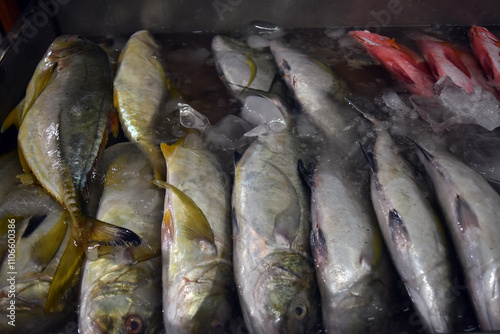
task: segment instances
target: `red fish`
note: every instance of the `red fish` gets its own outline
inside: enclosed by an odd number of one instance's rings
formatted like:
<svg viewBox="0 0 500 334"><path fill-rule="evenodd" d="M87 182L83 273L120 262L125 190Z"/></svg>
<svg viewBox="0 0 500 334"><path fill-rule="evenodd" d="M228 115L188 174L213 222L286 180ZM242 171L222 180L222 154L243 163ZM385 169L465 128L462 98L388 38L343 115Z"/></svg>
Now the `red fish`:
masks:
<svg viewBox="0 0 500 334"><path fill-rule="evenodd" d="M500 91L500 40L486 28L473 25L469 32L470 43L475 57L479 62L486 75L487 79L490 80L490 84Z"/></svg>
<svg viewBox="0 0 500 334"><path fill-rule="evenodd" d="M454 46L446 42L434 37L426 35L420 35L416 37L418 46L429 66L434 77L438 80L446 76L450 78L455 84L467 92L474 92L475 87L479 86L495 95L496 93L492 87L488 83L478 63L470 53L460 50Z"/></svg>
<svg viewBox="0 0 500 334"><path fill-rule="evenodd" d="M423 96L429 97L435 94L433 86L435 82L424 60L417 54L405 46L397 44L393 39L370 32L366 31L352 31L348 33L363 45L369 54L380 62L388 71L405 85L410 92Z"/></svg>

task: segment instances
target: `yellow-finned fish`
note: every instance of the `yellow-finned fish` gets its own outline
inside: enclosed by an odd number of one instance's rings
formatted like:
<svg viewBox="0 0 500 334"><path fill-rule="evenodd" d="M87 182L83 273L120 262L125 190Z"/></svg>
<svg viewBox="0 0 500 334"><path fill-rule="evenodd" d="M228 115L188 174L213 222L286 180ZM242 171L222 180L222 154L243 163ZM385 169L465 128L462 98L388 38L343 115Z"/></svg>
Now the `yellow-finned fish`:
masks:
<svg viewBox="0 0 500 334"><path fill-rule="evenodd" d="M96 217L118 226L130 229L141 237L143 243L136 248L114 247L110 253L101 255L95 260L86 259L83 266L79 305L79 332L84 334L105 333L138 333L149 334L158 333L163 329L161 287L161 259L160 236L164 198L164 191L152 183L154 176L153 168L146 156L137 144L128 142L114 145L106 150L96 171L96 182L102 184L102 195L98 196L100 189L92 193L93 198L100 198Z"/></svg>
<svg viewBox="0 0 500 334"><path fill-rule="evenodd" d="M207 149L197 133L191 132L183 139L171 146L162 143L162 149L167 165L167 183L156 183L166 188L164 215L162 230L163 284L163 314L166 333L223 333L229 326L233 312L232 298L234 291L234 285L232 261L231 218L230 196L231 190L228 176L223 170L215 155Z"/></svg>
<svg viewBox="0 0 500 334"><path fill-rule="evenodd" d="M21 162L26 171L30 170L43 187L59 201L67 209L73 220L71 239L55 274L47 300L47 312L55 308L59 297L63 293L80 265L85 248L89 241L107 244L140 244L140 238L131 231L102 222L88 216L85 212L86 191L92 172L100 154L105 145L113 113L112 86L111 70L108 58L104 50L94 43L77 36L64 35L57 38L50 46L37 67L27 89L20 122L18 140Z"/></svg>
<svg viewBox="0 0 500 334"><path fill-rule="evenodd" d="M162 124L161 114L168 95L168 82L161 62L160 47L152 35L147 30L141 30L131 36L121 53L119 59L117 72L114 82L114 100L124 132L128 139L139 143L153 163L155 170L156 178L164 180L165 170L165 165L160 149L160 143L165 140L165 134L158 125Z"/></svg>
<svg viewBox="0 0 500 334"><path fill-rule="evenodd" d="M19 333L42 334L48 333L68 321L76 310L76 288L79 282L79 275L73 275L71 280L52 313L45 313L45 305L56 270L71 236L72 219L68 212L49 194L42 187L34 185L20 185L10 192L7 198L0 206L0 224L7 229L6 233L10 239L4 241L9 246L0 268L0 316L4 319L0 323L0 332L5 333Z"/></svg>

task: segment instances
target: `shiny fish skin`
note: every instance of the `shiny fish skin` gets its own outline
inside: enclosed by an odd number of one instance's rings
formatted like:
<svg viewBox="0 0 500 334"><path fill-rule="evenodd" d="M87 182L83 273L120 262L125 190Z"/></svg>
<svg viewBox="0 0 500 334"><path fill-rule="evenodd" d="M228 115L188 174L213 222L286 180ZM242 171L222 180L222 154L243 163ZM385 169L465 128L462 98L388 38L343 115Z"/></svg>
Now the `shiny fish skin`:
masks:
<svg viewBox="0 0 500 334"><path fill-rule="evenodd" d="M45 334L67 321L75 311L75 290L79 282L77 274L71 283L71 289L61 299L55 310L50 314L45 314L45 303L54 274L64 251L66 245L70 238L71 217L52 196L39 186L31 185L27 186L19 186L9 193L7 200L0 207L0 220L1 224L8 223L8 219L14 219L16 228L15 251L14 263L8 262L6 256L0 267L0 316L4 319L0 323L0 332L5 333L18 333ZM15 301L15 327L8 324L10 311L6 308L10 306L11 299ZM8 297L12 292L8 279L13 277L11 263L15 268L15 298Z"/></svg>
<svg viewBox="0 0 500 334"><path fill-rule="evenodd" d="M167 85L165 73L161 63L160 47L152 35L147 30L141 30L131 36L120 55L117 73L114 82L114 104L117 109L123 131L129 140L138 142L153 162L157 176L163 178L165 173L164 162L160 150L160 146L162 135L157 128L160 114L167 97Z"/></svg>
<svg viewBox="0 0 500 334"><path fill-rule="evenodd" d="M158 333L163 329L161 295L161 274L160 233L164 192L153 184L153 168L137 144L133 143L120 143L111 147L104 152L101 163L96 172L96 179L103 181L103 188L97 213L97 218L108 221L116 225L130 229L139 235L143 241L142 245L132 250L122 247L117 247L109 254L100 255L96 260L86 259L84 263L80 295L79 332L84 334L107 333ZM137 252L145 248L150 256L132 263L129 251ZM99 197L97 191L92 194L95 199Z"/></svg>
<svg viewBox="0 0 500 334"><path fill-rule="evenodd" d="M453 286L450 261L446 243L440 223L434 210L414 179L411 171L400 155L396 154L396 147L390 135L376 120L372 120L377 128L372 160L370 161L372 169L371 190L372 200L383 236L396 267L427 330L433 333L453 333Z"/></svg>
<svg viewBox="0 0 500 334"><path fill-rule="evenodd" d="M445 151L434 151L418 146L419 156L433 184L440 205L445 215L447 225L449 229L465 275L468 288L482 330L500 330L500 292L498 288L500 277L500 231L499 227L500 215L500 197L488 183L479 175L451 154Z"/></svg>
<svg viewBox="0 0 500 334"><path fill-rule="evenodd" d="M369 197L369 172L358 144L361 136L359 128L367 122L348 106L344 101L343 95L346 90L344 85L326 65L308 55L302 53L277 41L272 41L271 50L288 86L301 106L303 112L324 136L325 144L310 183L312 193L311 210L312 224L311 243L321 295L324 328L335 333L353 333L382 332L389 316L393 271L385 251Z"/></svg>
<svg viewBox="0 0 500 334"><path fill-rule="evenodd" d="M223 170L215 155L207 149L197 133L191 132L183 139L171 146L162 144L162 149L167 165L167 187L164 210L165 215L162 227L163 291L163 314L166 333L219 333L229 326L232 315L232 295L234 291L234 281L232 271L232 253L230 211L230 200L231 190L228 176Z"/></svg>
<svg viewBox="0 0 500 334"><path fill-rule="evenodd" d="M212 40L212 51L216 63L216 67L220 75L222 80L237 99L238 98L243 104L247 96L255 95L257 90L259 93L268 92L280 93L282 88L275 79L277 69L272 56L269 52L252 49L247 45L236 40L225 36L217 35Z"/></svg>
<svg viewBox="0 0 500 334"><path fill-rule="evenodd" d="M311 333L317 324L319 313L315 277L310 250L309 236L310 232L309 211L309 203L297 170L298 156L290 126L285 130L259 137L245 152L236 167L232 201L233 215L234 271L245 322L250 333Z"/></svg>
<svg viewBox="0 0 500 334"><path fill-rule="evenodd" d="M33 174L46 190L54 196L69 212L73 220L72 240L68 246L53 280L47 301L47 312L56 307L57 299L64 291L80 264L88 241L97 241L108 244L139 244L140 240L135 234L127 230L118 228L90 217L85 212L86 191L96 162L106 143L113 107L111 70L108 58L104 50L94 43L76 36L63 35L54 40L37 67L27 89L18 136L19 150Z"/></svg>
<svg viewBox="0 0 500 334"><path fill-rule="evenodd" d="M394 282L392 268L386 254L370 201L360 190L352 190L356 187L343 171L339 169L336 159L329 160L324 157L317 165L313 175L311 207L312 223L311 244L321 296L324 329L334 333L383 333L385 324L390 316L392 298L391 291Z"/></svg>

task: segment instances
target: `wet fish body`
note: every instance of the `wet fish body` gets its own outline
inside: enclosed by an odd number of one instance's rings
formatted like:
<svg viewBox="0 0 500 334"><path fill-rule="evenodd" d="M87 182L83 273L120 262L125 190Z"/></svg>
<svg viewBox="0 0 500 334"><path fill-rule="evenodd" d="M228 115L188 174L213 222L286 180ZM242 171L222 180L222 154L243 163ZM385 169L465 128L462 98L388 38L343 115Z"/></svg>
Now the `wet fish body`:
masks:
<svg viewBox="0 0 500 334"><path fill-rule="evenodd" d="M499 270L500 258L499 260L500 235L498 227L499 218L500 197L488 183L479 175L451 154L445 151L427 150L419 146L419 156L434 186L439 203L445 215L447 225L449 229L465 275L468 288L482 330L496 330L500 329L499 319L500 299L498 284L500 277Z"/></svg>
<svg viewBox="0 0 500 334"><path fill-rule="evenodd" d="M155 169L158 177L164 178L164 162L159 149L163 134L158 129L162 110L168 96L166 76L161 62L160 47L158 43L148 31L142 29L131 36L120 55L117 73L114 82L114 102L125 134L129 140L138 142L155 165Z"/></svg>
<svg viewBox="0 0 500 334"><path fill-rule="evenodd" d="M167 183L161 185L166 188L165 206L164 210L165 214L162 229L163 287L163 314L166 331L178 333L218 333L229 327L232 315L232 295L234 291L230 213L230 200L231 190L228 176L223 170L215 155L206 148L200 136L193 132L172 146L162 144L162 149L167 165Z"/></svg>
<svg viewBox="0 0 500 334"><path fill-rule="evenodd" d="M116 247L108 254L103 254L96 258L84 260L80 297L79 324L79 333L160 333L163 329L162 314L160 236L164 191L153 185L154 171L146 156L136 143L121 143L112 146L104 152L102 160L96 172L96 179L103 184L102 196L97 189L93 196L100 199L96 217L118 226L132 230L140 236L143 241L140 247L134 248ZM147 256L138 259L133 256L141 251Z"/></svg>
<svg viewBox="0 0 500 334"><path fill-rule="evenodd" d="M311 213L312 221L311 244L321 295L324 328L335 333L352 333L381 332L387 320L391 298L390 289L393 273L385 252L371 204L367 195L369 178L368 169L363 167L364 158L358 146L361 136L359 129L364 120L344 102L343 95L346 91L344 85L326 65L308 55L277 42L271 42L271 50L288 86L294 93L297 100L302 105L302 111L320 131L324 137L325 143L320 157L315 161L316 167L312 177L308 177L311 188Z"/></svg>
<svg viewBox="0 0 500 334"><path fill-rule="evenodd" d="M112 101L112 81L109 60L104 50L94 43L76 36L63 35L57 38L51 45L37 67L27 89L18 137L19 149L29 169L46 190L56 198L68 211L73 218L72 236L52 284L47 303L47 310L54 308L58 297L63 292L81 262L84 248L89 240L117 244L140 243L140 239L128 230L117 228L89 217L85 211L86 192L94 166L106 142L113 108Z"/></svg>
<svg viewBox="0 0 500 334"><path fill-rule="evenodd" d="M500 55L499 57L500 46L498 38L486 28L474 25L473 25L469 32L470 43L475 57L478 60L488 79L496 88L498 91L500 80Z"/></svg>
<svg viewBox="0 0 500 334"><path fill-rule="evenodd" d="M373 120L377 129L373 155L369 158L372 169L371 189L372 201L384 239L394 263L427 330L433 333L449 333L453 331L453 285L451 275L451 266L444 235L436 214L414 178L412 172L400 155L396 154L396 147L391 137L378 121Z"/></svg>
<svg viewBox="0 0 500 334"><path fill-rule="evenodd" d="M232 198L233 216L234 271L245 322L250 333L310 333L317 325L319 314L315 277L310 252L309 236L310 232L309 213L309 203L296 168L298 157L290 125L286 129L261 136L248 148L237 164Z"/></svg>
<svg viewBox="0 0 500 334"><path fill-rule="evenodd" d="M366 31L352 31L348 34L354 37L366 50L370 55L376 59L396 78L411 92L426 97L434 96L434 85L435 81L432 76L424 60L416 53L402 45L396 43L393 39Z"/></svg>

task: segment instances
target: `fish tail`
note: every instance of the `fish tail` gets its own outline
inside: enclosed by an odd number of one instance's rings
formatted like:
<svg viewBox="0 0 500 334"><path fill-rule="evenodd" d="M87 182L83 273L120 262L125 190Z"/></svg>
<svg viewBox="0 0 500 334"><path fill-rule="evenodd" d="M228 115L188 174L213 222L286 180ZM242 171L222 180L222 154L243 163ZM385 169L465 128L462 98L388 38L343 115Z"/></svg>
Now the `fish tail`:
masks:
<svg viewBox="0 0 500 334"><path fill-rule="evenodd" d="M56 310L59 302L69 287L71 286L76 273L82 262L84 251L83 243L75 237L74 232L68 243L57 268L54 274L52 282L50 286L45 306L46 313L50 313Z"/></svg>

